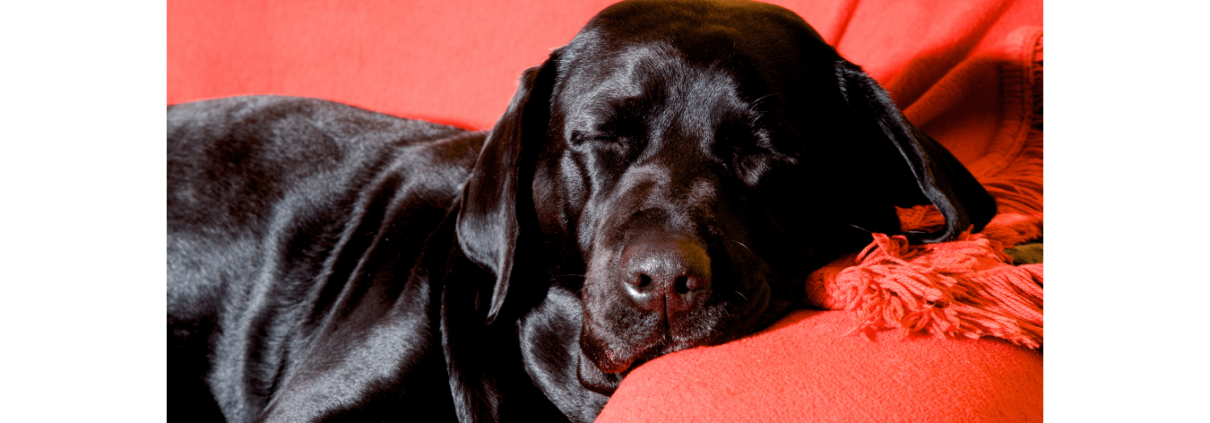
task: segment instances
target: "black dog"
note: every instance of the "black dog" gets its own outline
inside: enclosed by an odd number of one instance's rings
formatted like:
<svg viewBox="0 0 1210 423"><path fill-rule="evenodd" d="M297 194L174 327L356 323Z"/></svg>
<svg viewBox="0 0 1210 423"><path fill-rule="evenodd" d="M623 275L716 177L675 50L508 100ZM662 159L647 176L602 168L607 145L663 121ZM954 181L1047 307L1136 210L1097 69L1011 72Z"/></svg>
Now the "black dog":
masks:
<svg viewBox="0 0 1210 423"><path fill-rule="evenodd" d="M949 152L909 123L877 84L825 43L802 19L785 9L760 3L632 2L610 6L543 64L527 71L506 115L487 134L387 116L321 100L274 97L231 98L168 107L168 278L169 412L173 420L279 421L421 419L455 421L592 421L626 372L645 361L677 350L726 342L768 326L800 303L805 275L825 262L869 243L869 232L899 233L894 205L935 204L947 219L943 230L908 234L916 242L944 241L971 227L979 229L995 214L995 201Z"/></svg>

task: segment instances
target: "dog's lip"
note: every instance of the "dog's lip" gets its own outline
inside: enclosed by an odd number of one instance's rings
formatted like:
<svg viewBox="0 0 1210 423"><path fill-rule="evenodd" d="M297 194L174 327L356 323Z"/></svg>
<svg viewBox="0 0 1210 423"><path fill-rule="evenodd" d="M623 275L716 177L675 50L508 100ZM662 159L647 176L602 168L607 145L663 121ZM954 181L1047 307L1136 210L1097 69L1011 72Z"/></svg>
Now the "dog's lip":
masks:
<svg viewBox="0 0 1210 423"><path fill-rule="evenodd" d="M610 357L603 361L594 363L603 373L619 373L627 371L631 368L634 361L634 358L618 360L611 351L606 353L612 357Z"/></svg>
<svg viewBox="0 0 1210 423"><path fill-rule="evenodd" d="M654 359L659 357L659 355L655 355L657 356L643 357L639 358L633 361L632 364L625 369L617 373L624 378L630 374L634 370L646 363Z"/></svg>
<svg viewBox="0 0 1210 423"><path fill-rule="evenodd" d="M605 358L602 362L594 363L602 372L609 373L619 373L623 375L627 374L634 368L643 363L662 355L663 343L661 340L642 347L633 349L634 353L625 353L606 348L605 352Z"/></svg>
<svg viewBox="0 0 1210 423"><path fill-rule="evenodd" d="M604 373L619 374L624 377L643 364L669 354L697 347L718 345L738 339L755 332L751 323L759 320L760 316L754 316L743 322L738 322L738 326L721 331L712 331L708 336L698 339L672 341L667 338L667 330L660 332L660 337L655 341L642 346L622 351L605 348L605 361L594 364Z"/></svg>
<svg viewBox="0 0 1210 423"><path fill-rule="evenodd" d="M700 340L675 342L674 343L660 342L641 348L636 349L638 353L630 354L619 360L616 351L606 351L609 361L608 363L596 363L598 368L605 373L618 374L624 377L635 369L648 362L673 353L697 347L719 345L737 339L754 332L739 330L722 332Z"/></svg>
<svg viewBox="0 0 1210 423"><path fill-rule="evenodd" d="M680 351L697 347L718 345L735 340L759 331L761 322L769 318L765 315L769 312L771 291L767 280L757 284L760 288L743 294L747 304L740 308L744 317L712 329L704 336L687 339L672 339L667 316L662 316L663 328L651 334L647 341L629 348L615 349L607 346L602 348L603 360L592 364L605 373L625 375L642 364L663 356Z"/></svg>
<svg viewBox="0 0 1210 423"><path fill-rule="evenodd" d="M618 374L623 377L627 376L631 371L648 362L667 354L659 348L653 348L634 355L624 361L612 362L608 368L598 365L598 369L605 373L614 374Z"/></svg>

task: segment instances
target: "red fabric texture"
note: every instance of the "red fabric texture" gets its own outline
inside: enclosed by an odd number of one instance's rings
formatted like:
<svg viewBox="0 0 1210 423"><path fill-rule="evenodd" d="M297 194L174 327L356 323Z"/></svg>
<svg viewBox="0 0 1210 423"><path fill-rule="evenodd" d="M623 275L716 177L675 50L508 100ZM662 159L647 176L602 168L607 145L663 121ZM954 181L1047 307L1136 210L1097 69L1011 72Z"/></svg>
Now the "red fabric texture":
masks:
<svg viewBox="0 0 1210 423"><path fill-rule="evenodd" d="M646 363L628 375L596 422L1042 422L1042 355L998 340L947 340L915 335L902 339L890 331L873 335L874 342L846 334L852 324L850 312L802 310L792 314L764 332L723 345L686 350Z"/></svg>
<svg viewBox="0 0 1210 423"><path fill-rule="evenodd" d="M1008 266L1000 249L1039 236L1042 229L1042 134L1040 128L1042 4L1041 0L911 0L905 1L803 0L771 1L799 13L845 56L883 84L908 118L952 151L996 198L1001 212L984 231L953 243L922 247L906 246L893 237L875 237L867 251L844 258L813 275L808 290L811 303L837 311L799 311L759 334L723 345L686 350L648 362L628 375L597 421L604 422L687 421L1041 421L1042 355L997 339L941 339L924 335L990 335L1028 346L1041 341L1041 265ZM391 114L486 130L506 108L524 68L539 64L551 50L568 42L588 19L613 1L599 0L552 5L538 0L487 1L423 0L400 2L172 0L168 2L168 104L242 94L279 94L325 98ZM919 207L900 211L906 229L938 224L936 212ZM973 319L953 320L936 306L940 300L955 314L989 312ZM938 284L947 277L978 283Z"/></svg>
<svg viewBox="0 0 1210 423"><path fill-rule="evenodd" d="M542 0L473 1L461 0L412 0L395 2L319 0L169 0L167 4L167 104L236 95L275 94L324 98L380 112L477 129L489 129L506 109L524 69L540 64L554 48L567 44L588 19L615 1L596 0L559 3L557 7Z"/></svg>

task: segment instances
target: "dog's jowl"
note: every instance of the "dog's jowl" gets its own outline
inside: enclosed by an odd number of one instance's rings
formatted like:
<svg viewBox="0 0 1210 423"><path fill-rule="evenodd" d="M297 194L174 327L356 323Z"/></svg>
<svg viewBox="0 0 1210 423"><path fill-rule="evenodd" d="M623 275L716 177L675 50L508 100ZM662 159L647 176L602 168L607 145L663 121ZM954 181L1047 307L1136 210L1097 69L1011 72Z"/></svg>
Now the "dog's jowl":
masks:
<svg viewBox="0 0 1210 423"><path fill-rule="evenodd" d="M171 419L282 422L418 418L451 421L592 421L626 373L647 361L678 350L727 342L768 326L800 303L807 273L870 242L869 232L900 233L895 206L935 204L947 221L936 233L907 233L914 242L940 242L987 223L996 209L992 199L951 154L905 119L879 85L830 47L802 19L785 9L760 3L631 1L612 6L593 18L571 42L526 73L506 113L488 133L399 118L322 100L271 96L228 98L168 107L168 288L169 410Z"/></svg>

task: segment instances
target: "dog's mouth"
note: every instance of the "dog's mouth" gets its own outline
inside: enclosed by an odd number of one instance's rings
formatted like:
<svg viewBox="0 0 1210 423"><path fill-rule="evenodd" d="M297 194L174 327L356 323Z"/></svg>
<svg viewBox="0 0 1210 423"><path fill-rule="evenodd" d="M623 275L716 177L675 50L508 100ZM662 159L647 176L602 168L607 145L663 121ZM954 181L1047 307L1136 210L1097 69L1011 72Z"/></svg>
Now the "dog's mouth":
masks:
<svg viewBox="0 0 1210 423"><path fill-rule="evenodd" d="M652 330L619 327L615 328L602 327L602 323L610 319L597 317L589 308L585 307L584 326L580 334L581 363L578 371L581 385L590 390L606 395L611 395L626 376L642 365L665 355L696 347L722 344L752 333L769 324L790 308L770 301L769 289L761 289L747 296L753 300L739 305L719 304L712 308L719 310L730 310L719 314L728 319L690 318L690 322L702 322L700 325L689 323L680 325L681 329L673 329L666 320ZM629 320L644 320L640 317L631 315ZM646 316L650 320L658 320L651 316Z"/></svg>
<svg viewBox="0 0 1210 423"><path fill-rule="evenodd" d="M624 376L639 365L668 354L700 346L718 345L747 335L770 323L769 314L781 314L781 307L770 303L771 296L768 282L763 281L750 283L752 288L743 293L737 290L711 293L711 297L694 308L680 312L669 312L668 308L652 310L645 310L626 301L618 301L597 307L590 301L585 303L585 318L581 336L581 349L589 360L602 372Z"/></svg>
<svg viewBox="0 0 1210 423"><path fill-rule="evenodd" d="M608 346L590 331L586 331L582 337L582 349L598 369L605 373L617 374L624 376L639 365L656 358L674 352L690 348L699 344L683 342L675 344L668 339L667 332L654 333L660 338L651 341L647 341L642 344L629 346L622 348L612 348ZM619 338L615 334L612 338Z"/></svg>

